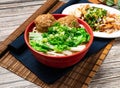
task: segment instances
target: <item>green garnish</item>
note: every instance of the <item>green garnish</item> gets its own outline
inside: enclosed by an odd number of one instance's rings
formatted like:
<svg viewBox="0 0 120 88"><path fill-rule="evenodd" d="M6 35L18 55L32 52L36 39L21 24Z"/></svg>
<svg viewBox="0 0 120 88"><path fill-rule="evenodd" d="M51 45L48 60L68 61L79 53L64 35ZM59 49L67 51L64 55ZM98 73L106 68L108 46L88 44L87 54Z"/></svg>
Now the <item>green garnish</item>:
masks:
<svg viewBox="0 0 120 88"><path fill-rule="evenodd" d="M48 32L40 34L41 33L36 33L32 32L29 33L30 43L30 44L35 50L46 53L48 51L50 51L61 52L65 50L69 50L71 46L72 47L75 47L81 44L87 43L90 39L90 35L86 32L84 28L77 28L73 27L73 28L63 25L62 25L59 23L55 23L54 25L48 28ZM39 36L37 35L39 34Z"/></svg>
<svg viewBox="0 0 120 88"><path fill-rule="evenodd" d="M92 26L93 31L96 31L100 29L97 28L103 18L103 17L107 15L107 10L106 10L102 8L95 7L91 7L89 8L88 8L87 12L84 16L85 20L90 26L91 28Z"/></svg>

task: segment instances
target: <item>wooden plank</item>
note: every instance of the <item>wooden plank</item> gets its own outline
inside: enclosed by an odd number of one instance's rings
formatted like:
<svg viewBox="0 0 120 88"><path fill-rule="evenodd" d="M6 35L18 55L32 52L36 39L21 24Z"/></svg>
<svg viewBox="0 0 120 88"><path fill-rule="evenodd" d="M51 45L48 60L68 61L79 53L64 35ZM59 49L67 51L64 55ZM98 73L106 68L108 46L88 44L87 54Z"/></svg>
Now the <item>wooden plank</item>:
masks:
<svg viewBox="0 0 120 88"><path fill-rule="evenodd" d="M12 41L16 39L16 38L11 37L14 38L10 41L8 41L11 35L15 35L18 31L19 29L19 34L16 36L19 36L25 29L28 24L36 18L36 16L38 16L40 14L48 12L50 9L51 8L59 1L57 0L51 0L53 1L49 0L42 6L41 7L41 8L36 11L34 16L29 17L26 21L22 24L21 25L18 29L17 27L17 30L12 33L6 40L5 39L2 45L0 45L1 46L2 46L0 49L1 49L0 52L1 55L2 53L6 48L7 50L7 45L11 43Z"/></svg>
<svg viewBox="0 0 120 88"><path fill-rule="evenodd" d="M41 5L45 3L45 1L43 0L42 1L38 1L32 2L33 1L29 2L31 1L27 2L23 2L25 3L21 2L17 3L18 4L14 3L1 4L0 7L1 11L3 9L10 9L17 8L22 7L20 8L27 7L35 5Z"/></svg>

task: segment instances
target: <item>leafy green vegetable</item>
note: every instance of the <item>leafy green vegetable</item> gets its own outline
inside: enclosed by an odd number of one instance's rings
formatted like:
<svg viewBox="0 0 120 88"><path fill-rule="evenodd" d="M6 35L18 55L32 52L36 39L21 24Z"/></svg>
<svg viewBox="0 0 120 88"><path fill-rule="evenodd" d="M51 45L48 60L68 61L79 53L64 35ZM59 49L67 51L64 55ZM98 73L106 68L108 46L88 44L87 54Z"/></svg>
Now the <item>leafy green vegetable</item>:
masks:
<svg viewBox="0 0 120 88"><path fill-rule="evenodd" d="M90 35L86 32L84 28L74 28L76 27L71 28L67 26L63 25L62 25L59 23L55 23L54 25L48 28L48 32L40 34L41 33L37 33L31 32L29 34L30 44L35 50L43 52L47 53L45 52L52 50L56 52L61 52L65 50L69 50L71 48L69 47L74 47L84 43L87 43L90 39Z"/></svg>
<svg viewBox="0 0 120 88"><path fill-rule="evenodd" d="M113 6L114 4L114 0L106 0L106 4L109 6Z"/></svg>
<svg viewBox="0 0 120 88"><path fill-rule="evenodd" d="M116 5L120 10L120 0L117 0L117 4L115 1L116 0L102 0L101 3L104 4L105 4L109 6L115 6Z"/></svg>
<svg viewBox="0 0 120 88"><path fill-rule="evenodd" d="M120 10L120 0L118 0L118 1L117 5Z"/></svg>

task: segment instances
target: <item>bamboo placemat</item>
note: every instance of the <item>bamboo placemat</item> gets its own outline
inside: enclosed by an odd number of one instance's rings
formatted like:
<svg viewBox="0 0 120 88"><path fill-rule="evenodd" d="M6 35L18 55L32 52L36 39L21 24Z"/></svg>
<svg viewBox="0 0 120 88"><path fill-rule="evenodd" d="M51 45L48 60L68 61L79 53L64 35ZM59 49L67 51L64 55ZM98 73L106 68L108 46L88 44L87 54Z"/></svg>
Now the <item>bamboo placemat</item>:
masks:
<svg viewBox="0 0 120 88"><path fill-rule="evenodd" d="M61 2L58 0L49 0L41 7L31 16L18 28L4 41L1 43L0 44L0 55L1 53L0 62L0 66L1 66L11 71L21 77L42 87L43 88L76 88L87 88L91 80L95 74L98 70L108 53L111 48L113 44L114 40L109 43L106 47L97 53L82 61L74 67L72 71L69 72L58 80L53 84L47 84L42 81L34 74L28 69L20 62L13 56L10 53L8 49L7 51L7 46L19 36L24 30L29 23L33 20L40 14L50 12L50 13L54 11L62 5L63 5L63 2Z"/></svg>

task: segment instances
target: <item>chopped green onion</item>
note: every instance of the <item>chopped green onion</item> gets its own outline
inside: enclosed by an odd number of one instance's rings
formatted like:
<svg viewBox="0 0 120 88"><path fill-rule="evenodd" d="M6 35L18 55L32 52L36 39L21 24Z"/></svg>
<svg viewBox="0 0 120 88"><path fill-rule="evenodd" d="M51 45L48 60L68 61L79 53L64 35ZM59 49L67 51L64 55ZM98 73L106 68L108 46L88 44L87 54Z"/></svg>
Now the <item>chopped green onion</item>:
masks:
<svg viewBox="0 0 120 88"><path fill-rule="evenodd" d="M46 53L48 51L62 52L66 50L69 50L71 46L72 47L75 47L81 44L87 43L90 39L90 35L88 34L84 28L77 28L73 27L73 28L63 25L62 25L59 23L55 23L54 25L48 28L48 32L44 33L38 33L30 32L29 34L30 44L35 50ZM52 49L51 47L52 45Z"/></svg>

